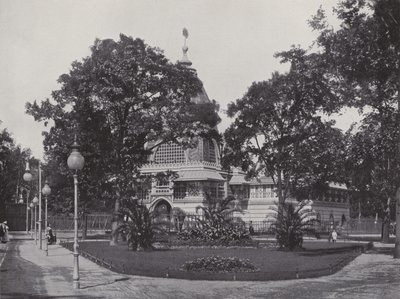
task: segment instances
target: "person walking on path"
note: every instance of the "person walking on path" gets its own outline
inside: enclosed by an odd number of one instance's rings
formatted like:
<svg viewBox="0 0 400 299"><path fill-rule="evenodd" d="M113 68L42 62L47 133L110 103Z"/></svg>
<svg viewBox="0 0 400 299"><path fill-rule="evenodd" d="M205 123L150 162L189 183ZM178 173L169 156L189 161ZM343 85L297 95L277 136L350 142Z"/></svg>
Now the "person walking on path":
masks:
<svg viewBox="0 0 400 299"><path fill-rule="evenodd" d="M335 243L337 239L337 235L338 237L336 230L333 230L332 233L332 242Z"/></svg>
<svg viewBox="0 0 400 299"><path fill-rule="evenodd" d="M0 238L2 243L7 243L8 239L8 233L9 227L7 225L7 221L4 221L4 222L0 224Z"/></svg>

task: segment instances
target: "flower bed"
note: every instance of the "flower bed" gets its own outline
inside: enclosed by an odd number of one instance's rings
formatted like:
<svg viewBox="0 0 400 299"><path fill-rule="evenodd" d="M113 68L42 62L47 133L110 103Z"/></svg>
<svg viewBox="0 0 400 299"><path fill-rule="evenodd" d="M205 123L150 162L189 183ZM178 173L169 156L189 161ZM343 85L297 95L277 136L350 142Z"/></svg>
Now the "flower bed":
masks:
<svg viewBox="0 0 400 299"><path fill-rule="evenodd" d="M181 268L181 270L187 271L204 272L215 272L219 273L234 272L255 272L259 270L247 259L242 259L235 257L222 257L217 255L217 256L206 257L198 258L192 261L185 262Z"/></svg>
<svg viewBox="0 0 400 299"><path fill-rule="evenodd" d="M259 242L250 239L234 240L209 240L193 239L195 238L189 239L173 239L171 238L165 245L171 248L178 247L255 247L255 248L259 247Z"/></svg>

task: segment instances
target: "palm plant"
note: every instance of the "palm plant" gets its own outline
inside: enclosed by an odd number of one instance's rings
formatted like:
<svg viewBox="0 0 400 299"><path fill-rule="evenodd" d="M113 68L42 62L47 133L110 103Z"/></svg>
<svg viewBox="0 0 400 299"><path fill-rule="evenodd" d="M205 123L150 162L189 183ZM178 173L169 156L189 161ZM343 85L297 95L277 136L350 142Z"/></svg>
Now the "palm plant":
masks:
<svg viewBox="0 0 400 299"><path fill-rule="evenodd" d="M175 219L176 230L179 232L182 231L183 224L186 217L186 213L180 208L175 207L174 209L173 207L173 215Z"/></svg>
<svg viewBox="0 0 400 299"><path fill-rule="evenodd" d="M156 235L164 232L170 223L165 221L158 220L155 212L150 212L148 208L144 205L140 204L137 198L131 198L131 199L123 201L120 216L121 214L122 221L118 227L118 232L126 238L129 247L131 247L134 251L143 249L144 250L148 250L153 249L153 245Z"/></svg>
<svg viewBox="0 0 400 299"><path fill-rule="evenodd" d="M202 218L198 217L199 222L204 226L208 226L219 229L228 226L232 221L232 216L234 212L241 212L241 209L234 204L235 198L231 196L226 197L225 199L219 200L214 198L207 195L206 198L206 204L203 206L196 206L196 214L201 209Z"/></svg>
<svg viewBox="0 0 400 299"><path fill-rule="evenodd" d="M271 209L275 212L272 216L275 220L275 222L271 228L273 233L275 233L277 241L280 247L288 248L290 250L302 247L304 233L309 232L314 232L313 224L318 221L307 199L295 205L288 203L282 203L279 208L276 206Z"/></svg>
<svg viewBox="0 0 400 299"><path fill-rule="evenodd" d="M195 235L204 238L202 239L223 240L227 241L234 240L239 240L245 237L245 232L243 227L237 227L233 221L233 212L241 212L241 209L235 203L235 198L231 196L221 200L206 196L206 205L196 207L196 212L201 211L201 217L197 217L196 220L198 223L198 229L194 231Z"/></svg>

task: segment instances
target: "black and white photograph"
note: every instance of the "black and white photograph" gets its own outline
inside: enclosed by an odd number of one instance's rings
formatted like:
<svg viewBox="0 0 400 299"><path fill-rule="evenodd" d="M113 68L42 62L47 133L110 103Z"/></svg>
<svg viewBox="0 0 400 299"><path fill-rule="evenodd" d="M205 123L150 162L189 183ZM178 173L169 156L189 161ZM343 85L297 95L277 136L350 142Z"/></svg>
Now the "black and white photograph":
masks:
<svg viewBox="0 0 400 299"><path fill-rule="evenodd" d="M400 152L400 0L0 0L0 298L170 298L387 299L400 298L400 225Z"/></svg>

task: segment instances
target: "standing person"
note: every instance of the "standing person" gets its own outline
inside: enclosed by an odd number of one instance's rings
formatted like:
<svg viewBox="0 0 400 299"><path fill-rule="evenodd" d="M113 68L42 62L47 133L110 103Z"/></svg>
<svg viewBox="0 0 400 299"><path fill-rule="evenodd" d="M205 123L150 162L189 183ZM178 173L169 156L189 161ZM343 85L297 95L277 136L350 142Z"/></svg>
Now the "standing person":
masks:
<svg viewBox="0 0 400 299"><path fill-rule="evenodd" d="M332 235L332 242L335 243L337 239L337 234L336 230L333 230Z"/></svg>
<svg viewBox="0 0 400 299"><path fill-rule="evenodd" d="M0 222L0 241L3 242L3 239L5 235L5 229L2 222L1 224Z"/></svg>
<svg viewBox="0 0 400 299"><path fill-rule="evenodd" d="M249 226L249 231L250 235L254 235L254 230L253 226L252 221L250 221Z"/></svg>
<svg viewBox="0 0 400 299"><path fill-rule="evenodd" d="M3 243L7 243L8 239L8 230L9 228L7 224L7 221L4 221L4 222L0 224L0 234L1 242Z"/></svg>

